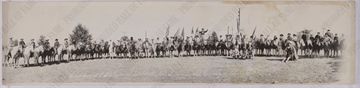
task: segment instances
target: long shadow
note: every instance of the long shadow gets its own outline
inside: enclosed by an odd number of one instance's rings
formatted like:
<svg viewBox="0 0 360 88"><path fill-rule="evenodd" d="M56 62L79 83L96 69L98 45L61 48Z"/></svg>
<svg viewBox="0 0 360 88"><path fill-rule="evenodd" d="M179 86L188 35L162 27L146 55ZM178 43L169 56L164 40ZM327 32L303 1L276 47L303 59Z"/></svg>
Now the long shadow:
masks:
<svg viewBox="0 0 360 88"><path fill-rule="evenodd" d="M267 59L265 60L274 61L282 61L284 59Z"/></svg>
<svg viewBox="0 0 360 88"><path fill-rule="evenodd" d="M44 64L30 64L27 66L21 66L22 68L33 67L41 67L46 65Z"/></svg>
<svg viewBox="0 0 360 88"><path fill-rule="evenodd" d="M229 57L224 58L226 59L239 60L248 60L250 58L239 58Z"/></svg>

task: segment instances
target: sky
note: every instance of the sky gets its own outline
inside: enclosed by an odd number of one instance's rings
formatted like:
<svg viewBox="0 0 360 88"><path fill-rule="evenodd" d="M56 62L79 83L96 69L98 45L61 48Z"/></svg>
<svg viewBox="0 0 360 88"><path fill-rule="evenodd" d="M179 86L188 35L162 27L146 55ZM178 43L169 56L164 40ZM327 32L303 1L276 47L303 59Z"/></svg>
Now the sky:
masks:
<svg viewBox="0 0 360 88"><path fill-rule="evenodd" d="M3 35L4 42L10 37L17 39L24 38L27 42L31 39L38 39L40 35L44 35L51 40L57 38L61 40L68 37L77 24L81 24L85 26L93 36L93 39L98 40L104 39L107 40L116 40L125 35L139 38L150 37L148 38L164 37L168 25L170 28L170 35L174 35L175 31L184 28L186 35L190 35L192 29L203 28L208 29L210 33L216 31L219 35L223 35L229 32L236 33L236 24L238 16L237 12L240 7L240 28L245 34L250 35L256 27L256 35L264 34L265 35L277 35L281 33L295 33L305 29L310 29L314 32L323 32L324 28L331 29L332 32L341 33L351 37L355 35L355 23L354 7L343 3L321 3L317 2L295 3L280 3L276 2L236 4L232 3L220 2L162 2L158 1L156 2L25 2L7 2L3 4L3 20L4 24Z"/></svg>

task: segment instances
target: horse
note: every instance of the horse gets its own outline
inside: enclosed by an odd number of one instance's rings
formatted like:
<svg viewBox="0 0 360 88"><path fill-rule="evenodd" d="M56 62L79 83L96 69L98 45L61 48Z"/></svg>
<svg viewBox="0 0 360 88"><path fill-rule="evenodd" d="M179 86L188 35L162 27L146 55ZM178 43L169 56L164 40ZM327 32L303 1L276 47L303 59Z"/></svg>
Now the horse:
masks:
<svg viewBox="0 0 360 88"><path fill-rule="evenodd" d="M224 44L225 44L226 56L230 56L233 49L234 49L234 45L231 37L229 36L227 36L225 41Z"/></svg>
<svg viewBox="0 0 360 88"><path fill-rule="evenodd" d="M106 57L110 57L110 45L108 41L106 41L103 47L103 49L102 53L104 56L102 57L108 58Z"/></svg>
<svg viewBox="0 0 360 88"><path fill-rule="evenodd" d="M117 42L119 43L115 45L114 48L115 55L118 57L121 55L121 50L123 46L121 42Z"/></svg>
<svg viewBox="0 0 360 88"><path fill-rule="evenodd" d="M129 45L130 56L131 58L135 58L136 56L136 54L135 54L137 51L135 43L135 41L130 41L128 45Z"/></svg>
<svg viewBox="0 0 360 88"><path fill-rule="evenodd" d="M85 57L85 58L89 59L93 58L93 54L94 50L93 52L93 47L91 43L89 43L85 45L85 51L84 49L85 53L84 51Z"/></svg>
<svg viewBox="0 0 360 88"><path fill-rule="evenodd" d="M264 55L265 45L266 45L265 42L266 44L265 39L261 38L259 40L258 38L255 42L256 46L256 54L259 55Z"/></svg>
<svg viewBox="0 0 360 88"><path fill-rule="evenodd" d="M194 55L196 56L200 55L200 52L199 52L201 49L201 39L197 36L195 36L193 44Z"/></svg>
<svg viewBox="0 0 360 88"><path fill-rule="evenodd" d="M71 61L69 60L73 60L77 57L74 58L73 54L74 56L76 52L76 50L77 50L75 45L73 44L69 45L67 48L68 60Z"/></svg>
<svg viewBox="0 0 360 88"><path fill-rule="evenodd" d="M109 42L112 44L109 44L107 48L108 48L109 57L110 59L114 58L115 54L116 54L115 51L115 43L113 42Z"/></svg>
<svg viewBox="0 0 360 88"><path fill-rule="evenodd" d="M236 39L235 45L234 43L234 48L235 48L233 52L232 53L233 58L237 59L241 57L240 50L240 44Z"/></svg>
<svg viewBox="0 0 360 88"><path fill-rule="evenodd" d="M208 54L213 55L217 54L216 53L216 43L218 42L217 38L218 39L216 35L212 36L208 36L210 37L207 39L207 44Z"/></svg>
<svg viewBox="0 0 360 88"><path fill-rule="evenodd" d="M149 53L150 54L151 53L152 45L147 41L146 41L142 43L141 48L143 52L145 57L150 57Z"/></svg>
<svg viewBox="0 0 360 88"><path fill-rule="evenodd" d="M332 45L331 50L332 48L333 53L332 51L333 55L332 53L333 57L335 57L339 56L339 51L340 47L339 49L340 45L340 42L338 38L339 37L334 37L334 39L331 45Z"/></svg>
<svg viewBox="0 0 360 88"><path fill-rule="evenodd" d="M271 40L267 38L265 38L264 42L265 42L264 46L265 54L263 55L270 56L271 55L271 51L272 49L271 44Z"/></svg>
<svg viewBox="0 0 360 88"><path fill-rule="evenodd" d="M312 52L313 44L310 38L305 38L307 39L303 41L305 41L305 56L310 56L310 55Z"/></svg>
<svg viewBox="0 0 360 88"><path fill-rule="evenodd" d="M129 50L129 46L127 42L128 41L124 41L120 46L119 49L120 47L120 54L122 54L122 57L128 57Z"/></svg>
<svg viewBox="0 0 360 88"><path fill-rule="evenodd" d="M177 56L181 56L181 52L182 52L184 47L183 44L183 40L181 39L177 39L175 42L175 44L177 52Z"/></svg>
<svg viewBox="0 0 360 88"><path fill-rule="evenodd" d="M39 49L43 49L39 51L43 52L40 54L42 61L43 65L44 64L51 62L54 62L55 60L55 53L56 49L55 51L54 47L47 47L46 49L44 45L43 45L39 47L44 47Z"/></svg>
<svg viewBox="0 0 360 88"><path fill-rule="evenodd" d="M285 46L285 40L281 38L280 37L278 44L277 44L279 52L279 56L282 56L286 53L284 51L286 47Z"/></svg>
<svg viewBox="0 0 360 88"><path fill-rule="evenodd" d="M136 46L136 58L141 58L145 56L144 53L143 45L141 44L144 42L139 41L135 44Z"/></svg>
<svg viewBox="0 0 360 88"><path fill-rule="evenodd" d="M313 39L312 43L313 47L312 45L312 50L313 56L318 57L320 53L321 47L322 46L321 41L320 39Z"/></svg>
<svg viewBox="0 0 360 88"><path fill-rule="evenodd" d="M175 52L175 43L174 45L175 41L172 39L171 39L166 43L168 50L170 58L171 57L174 55L173 52L174 50Z"/></svg>
<svg viewBox="0 0 360 88"><path fill-rule="evenodd" d="M304 55L306 48L307 48L306 45L305 41L302 39L300 39L299 42L300 55Z"/></svg>
<svg viewBox="0 0 360 88"><path fill-rule="evenodd" d="M331 52L330 48L331 50L331 45L332 41L330 37L324 37L324 41L323 39L322 43L324 51L324 55L327 57L330 57L331 55L330 50Z"/></svg>
<svg viewBox="0 0 360 88"><path fill-rule="evenodd" d="M163 50L163 48L162 43L156 43L156 49L155 47L156 56L159 57L162 55L160 54Z"/></svg>
<svg viewBox="0 0 360 88"><path fill-rule="evenodd" d="M245 58L248 59L252 59L252 58L254 55L253 51L254 47L253 49L254 45L255 44L251 41L247 42L245 44Z"/></svg>
<svg viewBox="0 0 360 88"><path fill-rule="evenodd" d="M191 47L192 43L191 45L192 41L191 43L190 40L187 40L185 43L184 50L186 51L186 55L189 56L191 55L192 45Z"/></svg>
<svg viewBox="0 0 360 88"><path fill-rule="evenodd" d="M12 65L11 64L15 67L20 66L18 65L18 61L22 56L23 58L23 50L21 46L13 46L15 47L10 47L6 56L6 60L8 65Z"/></svg>
<svg viewBox="0 0 360 88"><path fill-rule="evenodd" d="M225 41L221 40L220 40L217 45L217 50L219 50L219 54L217 55L225 55L225 51L227 47L226 48Z"/></svg>
<svg viewBox="0 0 360 88"><path fill-rule="evenodd" d="M149 48L148 53L149 51L150 55L149 57L155 57L155 49L156 47L154 43L150 43L152 44L149 44Z"/></svg>
<svg viewBox="0 0 360 88"><path fill-rule="evenodd" d="M40 46L34 46L36 47L31 46L27 46L24 51L24 62L25 66L30 66L30 59L33 58L34 58L34 59L36 63L36 64L40 64L39 62L39 58L42 53L43 53L42 51L43 49L42 48L44 47Z"/></svg>
<svg viewBox="0 0 360 88"><path fill-rule="evenodd" d="M271 54L276 56L280 55L279 52L280 46L278 46L279 40L276 38L274 38L274 39L270 41L270 46L269 46L271 50L270 49Z"/></svg>

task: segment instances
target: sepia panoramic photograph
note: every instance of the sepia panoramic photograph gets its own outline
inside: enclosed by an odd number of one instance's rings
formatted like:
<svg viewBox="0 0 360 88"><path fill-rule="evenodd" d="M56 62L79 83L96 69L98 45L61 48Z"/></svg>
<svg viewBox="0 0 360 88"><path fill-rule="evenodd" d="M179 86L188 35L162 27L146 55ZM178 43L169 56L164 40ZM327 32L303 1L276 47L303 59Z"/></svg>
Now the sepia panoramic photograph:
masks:
<svg viewBox="0 0 360 88"><path fill-rule="evenodd" d="M356 42L355 1L351 0L343 1L251 1L226 1L198 1L194 0L176 1L148 1L136 0L134 1L88 1L57 2L23 1L2 1L2 8L3 27L2 32L2 84L10 86L17 85L77 84L94 84L109 83L113 84L134 83L210 83L233 84L349 84L355 84L356 70Z"/></svg>

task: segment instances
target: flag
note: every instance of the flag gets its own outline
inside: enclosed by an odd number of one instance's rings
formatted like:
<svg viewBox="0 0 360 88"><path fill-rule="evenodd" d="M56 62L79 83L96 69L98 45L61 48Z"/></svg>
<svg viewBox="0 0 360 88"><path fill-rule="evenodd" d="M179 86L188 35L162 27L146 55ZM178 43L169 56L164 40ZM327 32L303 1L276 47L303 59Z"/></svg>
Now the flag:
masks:
<svg viewBox="0 0 360 88"><path fill-rule="evenodd" d="M169 33L170 26L168 26L166 30L165 37L168 37Z"/></svg>
<svg viewBox="0 0 360 88"><path fill-rule="evenodd" d="M191 35L192 34L194 34L194 28L192 27Z"/></svg>
<svg viewBox="0 0 360 88"><path fill-rule="evenodd" d="M198 26L195 33L195 37L197 35L199 35L199 31L198 28L199 30Z"/></svg>
<svg viewBox="0 0 360 88"><path fill-rule="evenodd" d="M184 28L183 27L181 34L181 38L184 38L185 36L184 32Z"/></svg>
<svg viewBox="0 0 360 88"><path fill-rule="evenodd" d="M145 31L145 38L147 38L147 31Z"/></svg>
<svg viewBox="0 0 360 88"><path fill-rule="evenodd" d="M254 33L255 35L256 28L257 27L255 27L251 36L253 36L253 38L255 38Z"/></svg>
<svg viewBox="0 0 360 88"><path fill-rule="evenodd" d="M180 36L179 33L179 27L174 35L174 37L179 37Z"/></svg>
<svg viewBox="0 0 360 88"><path fill-rule="evenodd" d="M230 29L228 25L227 30L227 34L229 34L229 29Z"/></svg>
<svg viewBox="0 0 360 88"><path fill-rule="evenodd" d="M238 18L237 25L237 33L240 33L240 23Z"/></svg>
<svg viewBox="0 0 360 88"><path fill-rule="evenodd" d="M240 11L240 7L238 11L237 26L237 31L239 34L242 30L240 28L240 18L241 20L240 14L241 16Z"/></svg>
<svg viewBox="0 0 360 88"><path fill-rule="evenodd" d="M197 26L196 33L200 32L199 31L198 29L199 29Z"/></svg>

